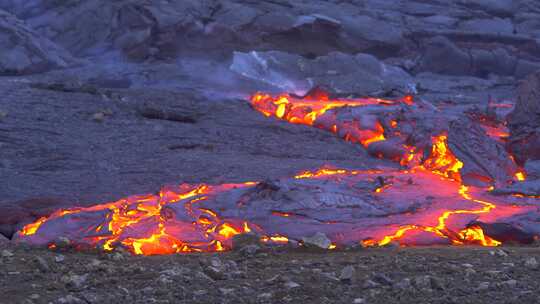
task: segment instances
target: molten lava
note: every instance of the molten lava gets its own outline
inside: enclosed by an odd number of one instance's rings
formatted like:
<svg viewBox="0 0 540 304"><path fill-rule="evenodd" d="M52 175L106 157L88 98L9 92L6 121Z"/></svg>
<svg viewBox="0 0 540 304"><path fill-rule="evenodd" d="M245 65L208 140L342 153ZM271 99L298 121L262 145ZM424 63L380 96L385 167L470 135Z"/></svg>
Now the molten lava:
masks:
<svg viewBox="0 0 540 304"><path fill-rule="evenodd" d="M402 107L416 107L411 95L398 102L374 98L352 99L332 99L319 89L302 99L286 94L274 96L257 92L251 99L252 106L267 117L272 116L291 123L313 126L333 132L348 141L358 143L369 149L378 146L375 155L395 161L404 166L403 170L351 170L328 168L302 172L292 178L273 183L268 182L213 185L183 185L164 188L156 194L132 196L113 202L86 208L60 210L24 227L18 234L22 240L54 247L57 236L69 237L79 248L99 247L109 251L122 246L135 254L147 255L230 250L234 235L253 233L259 236L261 241L270 244L286 244L291 240L298 241L319 231L326 231L332 242L330 249L353 242L359 242L365 246L383 246L395 241L403 246L423 244L437 244L497 246L502 242L487 235L479 225L468 225L472 220L490 222L525 213L537 207L523 203L519 205L489 195L488 189L464 186L461 175L464 164L453 152L449 145L447 132L436 133L426 139L427 144L418 146L400 131L401 121L392 116L377 116L370 112L374 108L387 110ZM336 112L340 109L360 109L366 111L358 119ZM521 171L515 174L515 180L525 180L525 173ZM398 150L390 149L383 145L393 142Z"/></svg>

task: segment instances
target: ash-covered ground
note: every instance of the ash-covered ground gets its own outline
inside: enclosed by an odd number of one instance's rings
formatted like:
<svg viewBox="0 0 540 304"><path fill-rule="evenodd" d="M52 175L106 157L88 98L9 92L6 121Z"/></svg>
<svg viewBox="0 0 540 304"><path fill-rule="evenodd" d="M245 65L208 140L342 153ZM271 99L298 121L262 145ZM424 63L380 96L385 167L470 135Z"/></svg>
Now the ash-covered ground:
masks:
<svg viewBox="0 0 540 304"><path fill-rule="evenodd" d="M8 237L31 222L60 208L92 205L139 193L152 193L165 184L243 182L279 178L324 165L360 169L394 165L369 156L362 146L348 143L322 130L266 118L252 109L246 100L256 91L304 93L318 84L337 94L397 98L411 93L436 105L452 102L457 104L518 103L509 119L510 137L506 146L520 165L540 172L540 76L529 76L540 69L540 3L534 0L414 1L292 1L146 1L142 0L32 1L0 0L0 213L0 234ZM385 250L327 253L265 251L247 256L237 253L220 256L215 268L226 274L222 280L202 275L211 263L212 255L150 257L65 253L65 260L43 250L10 247L1 256L3 303L229 303L282 303L301 300L319 303L437 302L444 303L512 303L537 301L537 248L482 249L464 248ZM346 265L355 268L351 282L338 280Z"/></svg>

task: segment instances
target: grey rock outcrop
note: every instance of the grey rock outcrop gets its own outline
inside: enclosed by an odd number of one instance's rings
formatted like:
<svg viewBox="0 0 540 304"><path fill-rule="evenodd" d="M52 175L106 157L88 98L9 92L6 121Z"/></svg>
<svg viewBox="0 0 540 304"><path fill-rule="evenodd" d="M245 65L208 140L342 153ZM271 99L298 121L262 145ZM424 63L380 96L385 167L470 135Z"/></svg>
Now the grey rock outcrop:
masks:
<svg viewBox="0 0 540 304"><path fill-rule="evenodd" d="M30 28L22 21L7 12L0 10L0 75L17 75L42 72L53 69L66 67L74 63L74 60L68 52L47 39L42 37Z"/></svg>
<svg viewBox="0 0 540 304"><path fill-rule="evenodd" d="M508 120L511 133L509 147L519 164L524 164L528 159L536 160L540 159L540 71L529 76L525 81L523 81L518 89L518 99L514 110L509 116Z"/></svg>

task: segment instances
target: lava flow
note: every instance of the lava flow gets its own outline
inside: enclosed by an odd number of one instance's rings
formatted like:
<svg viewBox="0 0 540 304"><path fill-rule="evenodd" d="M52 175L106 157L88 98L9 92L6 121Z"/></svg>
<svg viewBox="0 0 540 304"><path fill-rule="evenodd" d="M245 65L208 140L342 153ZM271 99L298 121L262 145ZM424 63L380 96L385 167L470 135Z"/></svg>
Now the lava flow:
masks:
<svg viewBox="0 0 540 304"><path fill-rule="evenodd" d="M440 109L415 104L410 96L396 102L375 98L353 99L333 99L318 89L302 98L284 94L277 96L258 93L251 98L252 107L261 113L292 123L312 126L332 132L352 143L360 143L371 155L396 162L396 168L380 170L352 170L329 168L303 172L293 177L270 181L215 185L182 185L164 188L155 194L133 196L114 202L83 208L60 210L24 227L17 235L21 241L52 246L62 237L68 238L76 248L101 248L106 251L123 246L134 253L143 255L222 251L232 248L234 236L246 233L257 235L262 242L274 244L304 243L307 237L323 232L332 242L328 249L360 243L364 246L383 246L393 242L406 246L435 244L497 246L503 242L527 239L522 236L536 234L538 224L525 215L537 212L538 199L533 197L523 198L516 195L495 196L488 192L497 186L524 180L527 176L500 147L500 143L470 122L472 135L485 138L460 138L462 127L454 120L443 117L458 117L463 113L441 113ZM472 151L493 151L500 151L489 155L488 166L481 158L469 157ZM516 222L522 227L534 227L530 231L491 229L485 227L512 227ZM516 231L524 234L516 237Z"/></svg>

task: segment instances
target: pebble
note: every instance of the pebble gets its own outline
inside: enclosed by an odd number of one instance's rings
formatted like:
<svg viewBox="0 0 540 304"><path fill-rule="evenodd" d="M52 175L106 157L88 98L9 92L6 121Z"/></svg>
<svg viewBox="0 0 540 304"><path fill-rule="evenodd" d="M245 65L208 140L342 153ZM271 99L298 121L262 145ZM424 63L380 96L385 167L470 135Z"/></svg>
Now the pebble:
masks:
<svg viewBox="0 0 540 304"><path fill-rule="evenodd" d="M481 282L476 289L477 291L481 291L488 290L490 287L490 283L488 282Z"/></svg>
<svg viewBox="0 0 540 304"><path fill-rule="evenodd" d="M158 282L164 285L172 284L173 282L173 280L168 276L164 274L163 274L158 278Z"/></svg>
<svg viewBox="0 0 540 304"><path fill-rule="evenodd" d="M79 290L83 288L87 280L88 274L84 274L86 275L71 275L62 277L62 281L66 286L69 290Z"/></svg>
<svg viewBox="0 0 540 304"><path fill-rule="evenodd" d="M205 274L209 277L214 280L223 280L225 277L223 273L219 268L213 266L209 266L204 268L204 274Z"/></svg>
<svg viewBox="0 0 540 304"><path fill-rule="evenodd" d="M513 263L504 263L500 264L506 267L511 267L509 268L515 267L515 264Z"/></svg>
<svg viewBox="0 0 540 304"><path fill-rule="evenodd" d="M466 268L465 271L466 278L467 277L471 276L477 273L476 272L474 269L470 268Z"/></svg>
<svg viewBox="0 0 540 304"><path fill-rule="evenodd" d="M432 289L431 278L429 275L425 275L423 276L419 276L414 278L414 285L419 289Z"/></svg>
<svg viewBox="0 0 540 304"><path fill-rule="evenodd" d="M272 293L261 293L263 294L259 294L257 297L260 299L268 299L272 298Z"/></svg>
<svg viewBox="0 0 540 304"><path fill-rule="evenodd" d="M37 264L37 268L38 266L39 270L45 273L50 271L51 270L49 265L46 260L42 257L41 256L37 256L36 258L35 256L35 261Z"/></svg>
<svg viewBox="0 0 540 304"><path fill-rule="evenodd" d="M399 289L406 290L410 289L412 287L411 280L408 278L406 278L396 284L395 287Z"/></svg>
<svg viewBox="0 0 540 304"><path fill-rule="evenodd" d="M387 286L393 285L394 281L387 276L387 275L380 273L373 273L373 275L372 279L376 282L385 285L389 285Z"/></svg>
<svg viewBox="0 0 540 304"><path fill-rule="evenodd" d="M62 304L86 304L86 301L83 300L72 295L68 295L64 297L58 299L57 303Z"/></svg>
<svg viewBox="0 0 540 304"><path fill-rule="evenodd" d="M281 280L281 276L278 274L275 275L270 278L271 279L266 280L266 282L271 284L272 283L279 282Z"/></svg>
<svg viewBox="0 0 540 304"><path fill-rule="evenodd" d="M539 268L539 264L535 257L530 257L525 260L525 266L530 269L537 270Z"/></svg>
<svg viewBox="0 0 540 304"><path fill-rule="evenodd" d="M364 304L367 302L362 298L357 298L353 300L353 304Z"/></svg>
<svg viewBox="0 0 540 304"><path fill-rule="evenodd" d="M376 288L380 286L381 284L378 283L374 281L370 280L366 280L363 285L363 288L367 289Z"/></svg>
<svg viewBox="0 0 540 304"><path fill-rule="evenodd" d="M56 256L55 257L55 261L56 263L60 263L64 261L65 261L65 256L63 255L58 255Z"/></svg>
<svg viewBox="0 0 540 304"><path fill-rule="evenodd" d="M93 113L92 120L98 122L103 122L105 118L105 113L101 112L99 112L94 114Z"/></svg>
<svg viewBox="0 0 540 304"><path fill-rule="evenodd" d="M222 262L219 258L220 257L212 257L210 260L210 265L213 267L217 268L221 268L223 267L223 263Z"/></svg>
<svg viewBox="0 0 540 304"><path fill-rule="evenodd" d="M493 277L496 277L502 274L504 272L495 270L488 270L490 271L486 271L486 274Z"/></svg>
<svg viewBox="0 0 540 304"><path fill-rule="evenodd" d="M233 288L219 288L219 291L224 295L229 295L234 293L235 291L235 289Z"/></svg>
<svg viewBox="0 0 540 304"><path fill-rule="evenodd" d="M200 280L206 281L209 282L213 282L214 280L209 276L203 272L200 272L200 271L196 273L195 276L197 278Z"/></svg>
<svg viewBox="0 0 540 304"><path fill-rule="evenodd" d="M491 256L507 257L508 255L508 253L501 249L498 249L493 251L493 250L489 252Z"/></svg>
<svg viewBox="0 0 540 304"><path fill-rule="evenodd" d="M355 268L352 266L350 265L343 268L339 277L339 278L342 282L349 283L351 282L353 278L355 273Z"/></svg>
<svg viewBox="0 0 540 304"><path fill-rule="evenodd" d="M288 281L284 283L284 287L286 287L288 289L292 289L300 287L300 284L297 283L293 281Z"/></svg>
<svg viewBox="0 0 540 304"><path fill-rule="evenodd" d="M1 256L5 258L13 257L14 255L12 251L6 250L2 250L1 252Z"/></svg>
<svg viewBox="0 0 540 304"><path fill-rule="evenodd" d="M508 280L501 283L501 285L511 288L515 288L517 285L517 281L513 279L509 280Z"/></svg>
<svg viewBox="0 0 540 304"><path fill-rule="evenodd" d="M208 294L209 293L205 290L198 290L194 292L194 295L197 296L203 296Z"/></svg>

